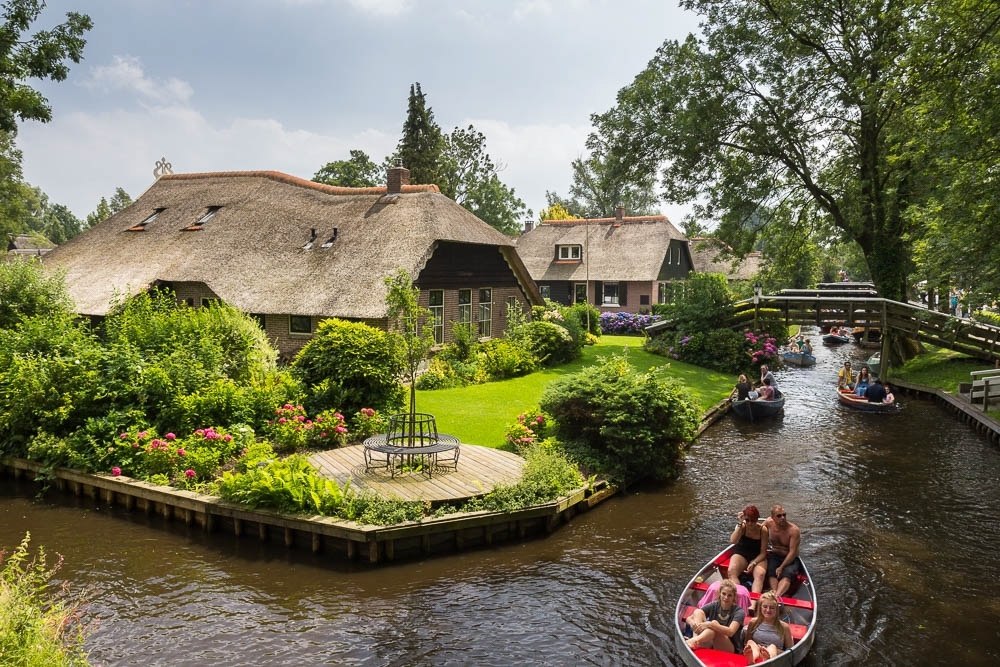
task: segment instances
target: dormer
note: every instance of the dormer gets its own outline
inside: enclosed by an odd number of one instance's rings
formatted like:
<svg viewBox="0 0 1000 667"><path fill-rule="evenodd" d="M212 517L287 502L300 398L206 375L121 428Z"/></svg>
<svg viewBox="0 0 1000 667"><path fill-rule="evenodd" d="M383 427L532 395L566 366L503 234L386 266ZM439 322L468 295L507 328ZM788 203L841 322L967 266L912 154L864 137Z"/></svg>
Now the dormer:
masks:
<svg viewBox="0 0 1000 667"><path fill-rule="evenodd" d="M583 252L581 244L560 244L556 246L556 251L555 260L561 262L581 262Z"/></svg>
<svg viewBox="0 0 1000 667"><path fill-rule="evenodd" d="M152 223L166 208L155 208L149 216L140 222L125 230L134 232L145 231L148 224Z"/></svg>

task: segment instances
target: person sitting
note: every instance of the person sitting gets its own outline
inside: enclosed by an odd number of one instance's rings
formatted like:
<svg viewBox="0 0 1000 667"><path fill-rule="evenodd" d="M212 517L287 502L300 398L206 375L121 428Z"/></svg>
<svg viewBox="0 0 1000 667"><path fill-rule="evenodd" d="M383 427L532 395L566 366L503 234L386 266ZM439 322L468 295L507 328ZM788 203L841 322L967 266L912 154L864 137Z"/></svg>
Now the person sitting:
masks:
<svg viewBox="0 0 1000 667"><path fill-rule="evenodd" d="M876 379L873 384L869 385L864 394L868 401L872 403L883 403L887 394L883 385L880 379Z"/></svg>
<svg viewBox="0 0 1000 667"><path fill-rule="evenodd" d="M730 543L735 545L730 554L730 561L727 573L728 579L735 584L740 584L740 578L744 576L754 576L754 570L759 563L766 561L769 536L767 528L758 521L760 516L758 508L754 505L747 505L738 515L738 521L730 539ZM763 574L759 577L754 577L752 588L753 593L759 593L763 590L764 578Z"/></svg>
<svg viewBox="0 0 1000 667"><path fill-rule="evenodd" d="M775 657L781 652L791 647L793 642L789 625L778 618L779 604L776 596L773 592L769 591L761 594L758 603L759 614L747 626L743 652L748 664L753 664L765 661Z"/></svg>
<svg viewBox="0 0 1000 667"><path fill-rule="evenodd" d="M736 386L736 400L748 400L750 394L752 390L752 385L745 374L740 374Z"/></svg>
<svg viewBox="0 0 1000 667"><path fill-rule="evenodd" d="M727 579L722 581L718 590L718 599L702 608L695 609L686 620L694 635L686 643L693 650L700 648L711 648L732 653L740 652L739 636L745 619L745 612L737 603L737 586Z"/></svg>
<svg viewBox="0 0 1000 667"><path fill-rule="evenodd" d="M856 379L855 386L855 394L860 397L865 395L865 393L871 383L871 378L869 369L866 364L860 370Z"/></svg>
<svg viewBox="0 0 1000 667"><path fill-rule="evenodd" d="M776 390L773 385L771 377L767 377L764 379L764 383L758 390L758 395L757 400L774 400L776 396Z"/></svg>
<svg viewBox="0 0 1000 667"><path fill-rule="evenodd" d="M768 364L762 364L760 368L761 375L760 380L761 385L765 384L766 380L770 379L770 384L776 393L778 390L778 386L773 374L770 370Z"/></svg>
<svg viewBox="0 0 1000 667"><path fill-rule="evenodd" d="M890 384L884 384L885 396L883 400L883 404L895 404L895 398L891 390Z"/></svg>
<svg viewBox="0 0 1000 667"><path fill-rule="evenodd" d="M814 353L812 348L810 339L804 339L801 349L801 352L811 355Z"/></svg>
<svg viewBox="0 0 1000 667"><path fill-rule="evenodd" d="M855 385L854 380L854 375L851 367L851 363L849 360L844 362L843 367L838 372L838 376L837 380L838 384L838 389L844 390L845 389L853 390Z"/></svg>

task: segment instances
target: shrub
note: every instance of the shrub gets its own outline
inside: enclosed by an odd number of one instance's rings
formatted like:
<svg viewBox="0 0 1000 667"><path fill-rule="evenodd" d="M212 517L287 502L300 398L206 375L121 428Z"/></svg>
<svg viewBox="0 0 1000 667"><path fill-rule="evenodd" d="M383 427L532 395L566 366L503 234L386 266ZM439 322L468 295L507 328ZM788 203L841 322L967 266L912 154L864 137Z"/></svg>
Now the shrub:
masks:
<svg viewBox="0 0 1000 667"><path fill-rule="evenodd" d="M571 361L580 355L581 346L576 344L567 330L563 327L548 321L534 321L525 324L509 333L510 340L531 351L541 365L552 366Z"/></svg>
<svg viewBox="0 0 1000 667"><path fill-rule="evenodd" d="M654 309L654 313L661 313L668 319L673 321L678 330L690 332L705 332L724 327L730 320L733 312L732 299L725 276L721 274L693 272L674 289L672 302L661 308Z"/></svg>
<svg viewBox="0 0 1000 667"><path fill-rule="evenodd" d="M491 339L480 344L478 355L479 365L492 381L525 375L533 371L537 365L533 353L516 342L505 339Z"/></svg>
<svg viewBox="0 0 1000 667"><path fill-rule="evenodd" d="M417 389L426 390L441 389L462 386L466 383L458 374L453 366L447 359L438 356L431 359L426 371L418 376L416 383Z"/></svg>
<svg viewBox="0 0 1000 667"><path fill-rule="evenodd" d="M626 485L644 476L663 481L676 475L682 446L695 436L699 419L699 410L684 393L684 388L672 379L636 371L623 356L615 356L571 376L556 380L545 391L541 400L541 408L554 417L556 436L572 457L618 484Z"/></svg>
<svg viewBox="0 0 1000 667"><path fill-rule="evenodd" d="M219 483L219 492L223 499L256 508L264 507L283 512L317 514L329 516L336 515L344 501L344 493L335 481L322 477L303 455L297 454L284 459L272 460L262 465L249 468L244 472L225 472Z"/></svg>
<svg viewBox="0 0 1000 667"><path fill-rule="evenodd" d="M539 409L532 409L519 414L515 423L510 426L505 433L505 441L516 451L521 454L529 448L548 437L552 422Z"/></svg>
<svg viewBox="0 0 1000 667"><path fill-rule="evenodd" d="M389 334L366 324L335 319L329 319L320 323L315 336L298 353L292 363L293 372L305 385L307 395L304 406L311 412L336 407L351 415L363 407L371 407L384 411L396 411L403 403L405 392L397 379L404 370L401 358Z"/></svg>
<svg viewBox="0 0 1000 667"><path fill-rule="evenodd" d="M385 499L371 492L357 494L347 494L345 501L339 511L340 517L365 525L392 525L409 521L418 521L424 516L424 503L394 499Z"/></svg>
<svg viewBox="0 0 1000 667"><path fill-rule="evenodd" d="M264 431L279 452L300 451L307 448L329 449L339 447L347 442L348 430L343 414L334 409L326 410L320 413L313 419L309 418L303 406L288 403L274 410L274 417L265 424Z"/></svg>
<svg viewBox="0 0 1000 667"><path fill-rule="evenodd" d="M498 485L490 492L478 498L469 499L459 510L466 512L479 511L514 511L551 501L583 486L585 481L576 465L569 461L563 453L550 446L534 445L525 452L526 463L522 479L515 485ZM452 507L440 512L454 511Z"/></svg>
<svg viewBox="0 0 1000 667"><path fill-rule="evenodd" d="M600 315L600 328L602 332L608 334L627 335L644 334L647 326L662 319L658 316L654 315L619 312L615 313L605 312Z"/></svg>
<svg viewBox="0 0 1000 667"><path fill-rule="evenodd" d="M578 302L563 309L564 316L567 320L571 319L579 324L584 331L595 336L600 336L602 332L600 321L601 312L597 307L592 304L582 302ZM588 315L589 311L589 330L587 329Z"/></svg>
<svg viewBox="0 0 1000 667"><path fill-rule="evenodd" d="M1000 327L1000 313L994 312L989 310L981 309L972 313L972 318L973 320Z"/></svg>
<svg viewBox="0 0 1000 667"><path fill-rule="evenodd" d="M174 404L163 413L158 422L159 426L174 425L184 431L190 431L202 424L248 424L256 430L262 429L267 420L272 416L274 406L298 399L301 395L301 387L287 371L273 371L247 384L240 384L228 378L221 378L190 394L179 396Z"/></svg>
<svg viewBox="0 0 1000 667"><path fill-rule="evenodd" d="M23 320L36 317L58 317L71 315L73 305L66 289L63 275L49 277L43 272L41 263L35 259L27 260L16 258L12 260L0 262L0 302L3 306L0 310L0 329L13 329Z"/></svg>
<svg viewBox="0 0 1000 667"><path fill-rule="evenodd" d="M350 424L350 431L355 441L362 441L369 437L386 432L388 428L388 423L384 416L376 410L369 408L363 408L353 415Z"/></svg>

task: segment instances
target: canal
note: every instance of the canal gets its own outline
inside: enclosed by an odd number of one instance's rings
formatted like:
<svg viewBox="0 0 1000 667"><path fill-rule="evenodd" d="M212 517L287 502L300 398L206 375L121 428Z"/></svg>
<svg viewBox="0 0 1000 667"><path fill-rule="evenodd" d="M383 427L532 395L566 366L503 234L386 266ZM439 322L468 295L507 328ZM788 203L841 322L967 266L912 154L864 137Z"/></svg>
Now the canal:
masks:
<svg viewBox="0 0 1000 667"><path fill-rule="evenodd" d="M3 481L0 490L0 544L12 546L30 529L33 543L67 558L61 574L86 593L90 656L95 665L511 665L637 665L676 664L671 622L676 599L693 571L724 546L738 509L751 502L764 512L779 501L803 531L802 551L820 596L817 643L806 665L994 665L1000 661L1000 450L930 402L901 396L903 411L894 415L858 415L836 404L832 378L845 357L859 362L870 353L854 347L823 348L816 334L817 367L780 371L778 381L788 398L784 416L770 423L746 424L727 417L711 428L689 452L682 478L665 488L645 488L608 501L543 540L380 568L329 564L311 554L189 529L85 500L52 496L35 502L30 488Z"/></svg>

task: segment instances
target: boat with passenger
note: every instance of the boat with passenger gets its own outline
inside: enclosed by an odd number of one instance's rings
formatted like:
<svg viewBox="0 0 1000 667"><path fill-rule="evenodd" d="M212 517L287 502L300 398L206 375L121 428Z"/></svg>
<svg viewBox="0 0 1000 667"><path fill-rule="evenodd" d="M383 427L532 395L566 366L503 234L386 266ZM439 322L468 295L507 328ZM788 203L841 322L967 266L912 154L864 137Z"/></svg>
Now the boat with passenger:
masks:
<svg viewBox="0 0 1000 667"><path fill-rule="evenodd" d="M807 367L815 365L816 361L816 357L810 353L804 352L798 352L789 350L782 353L782 359L787 364L802 367Z"/></svg>
<svg viewBox="0 0 1000 667"><path fill-rule="evenodd" d="M851 342L851 336L849 335L849 331L836 327L831 327L829 332L822 336L823 343L827 345L839 345Z"/></svg>
<svg viewBox="0 0 1000 667"><path fill-rule="evenodd" d="M730 556L736 545L730 545L699 570L687 585L679 598L675 615L675 642L677 651L684 665L691 667L733 667L747 665L747 660L742 653L731 653L711 648L691 649L687 643L688 637L686 619L695 609L711 602L717 594L718 587L727 575ZM816 609L816 593L804 560L800 553L801 571L792 587L785 596L779 598L779 618L789 624L793 641L792 647L765 661L756 664L790 666L799 664L811 650L815 639ZM740 594L741 604L759 598L760 594L745 591ZM746 615L744 629L753 617Z"/></svg>
<svg viewBox="0 0 1000 667"><path fill-rule="evenodd" d="M739 417L752 422L758 419L772 417L780 413L783 409L785 402L785 395L781 392L776 390L776 396L772 399L749 399L739 400L734 398L731 402L731 406L733 413Z"/></svg>
<svg viewBox="0 0 1000 667"><path fill-rule="evenodd" d="M852 389L837 388L838 401L843 405L854 410L868 412L885 413L894 412L900 408L894 403L871 402L865 397L856 395Z"/></svg>

